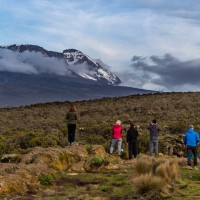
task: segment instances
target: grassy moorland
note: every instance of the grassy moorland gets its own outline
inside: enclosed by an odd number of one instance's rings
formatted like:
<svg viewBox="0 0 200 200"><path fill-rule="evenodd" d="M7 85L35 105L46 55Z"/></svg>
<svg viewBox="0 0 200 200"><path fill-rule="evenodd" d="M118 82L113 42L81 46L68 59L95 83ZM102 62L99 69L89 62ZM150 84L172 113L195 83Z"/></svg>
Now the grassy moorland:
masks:
<svg viewBox="0 0 200 200"><path fill-rule="evenodd" d="M180 139L187 129L189 124L194 124L196 131L200 132L200 93L165 93L163 94L158 94L136 95L118 98L106 98L93 100L72 102L76 105L80 117L77 129L77 142L84 144L102 144L107 148L109 144L111 137L110 129L113 124L118 119L122 120L123 125L127 126L129 120L133 120L138 127L140 137L140 152L145 154L148 150L148 132L146 128L153 118L156 118L162 129L160 133L161 138L160 149L164 151L165 137L168 137L168 143L174 142L171 154L178 151L182 148ZM70 102L56 102L52 103L38 104L23 107L11 108L0 108L0 154L15 152L23 153L29 148L37 146L47 147L54 146L59 146L63 147L67 145L67 141L66 137L67 133L67 129L65 121L65 115L69 108ZM179 145L179 149L175 148Z"/></svg>

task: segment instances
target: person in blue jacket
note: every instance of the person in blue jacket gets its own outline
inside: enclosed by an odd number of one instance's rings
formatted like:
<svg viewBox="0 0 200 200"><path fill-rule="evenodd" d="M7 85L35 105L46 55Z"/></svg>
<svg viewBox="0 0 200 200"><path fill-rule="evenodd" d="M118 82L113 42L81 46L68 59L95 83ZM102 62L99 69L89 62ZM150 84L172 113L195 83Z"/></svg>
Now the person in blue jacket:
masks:
<svg viewBox="0 0 200 200"><path fill-rule="evenodd" d="M198 155L197 152L197 145L200 139L198 133L194 131L194 126L192 125L190 125L189 128L184 137L184 144L186 145L187 151L187 162L188 166L191 166L192 164L191 159L192 161L192 156L194 156L194 161L193 159L194 166L197 166L198 163L197 162Z"/></svg>

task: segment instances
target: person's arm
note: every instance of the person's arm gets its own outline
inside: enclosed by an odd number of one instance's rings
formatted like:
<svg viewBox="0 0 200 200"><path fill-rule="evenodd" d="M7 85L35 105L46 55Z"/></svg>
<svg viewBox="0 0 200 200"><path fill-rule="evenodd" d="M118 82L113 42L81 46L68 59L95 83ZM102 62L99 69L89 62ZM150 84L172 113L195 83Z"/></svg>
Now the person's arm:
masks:
<svg viewBox="0 0 200 200"><path fill-rule="evenodd" d="M112 133L111 136L113 139L114 133L114 126L112 126L111 133Z"/></svg>
<svg viewBox="0 0 200 200"><path fill-rule="evenodd" d="M197 143L200 142L199 134L197 132L196 137L196 141Z"/></svg>
<svg viewBox="0 0 200 200"><path fill-rule="evenodd" d="M185 134L184 140L184 144L187 145L187 136Z"/></svg>
<svg viewBox="0 0 200 200"><path fill-rule="evenodd" d="M136 136L138 137L139 134L137 128L136 131Z"/></svg>
<svg viewBox="0 0 200 200"><path fill-rule="evenodd" d="M128 146L129 138L129 130L127 132L126 139L126 143Z"/></svg>
<svg viewBox="0 0 200 200"><path fill-rule="evenodd" d="M65 119L66 117L66 120L68 120L69 116L67 112Z"/></svg>

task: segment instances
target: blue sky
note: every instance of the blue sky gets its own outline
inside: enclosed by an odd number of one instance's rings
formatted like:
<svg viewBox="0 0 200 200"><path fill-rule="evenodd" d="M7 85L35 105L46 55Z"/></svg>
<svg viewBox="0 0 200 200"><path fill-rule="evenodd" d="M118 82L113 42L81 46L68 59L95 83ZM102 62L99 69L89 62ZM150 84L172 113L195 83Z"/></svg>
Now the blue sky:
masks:
<svg viewBox="0 0 200 200"><path fill-rule="evenodd" d="M0 0L0 45L19 44L33 44L41 46L48 50L61 52L65 49L73 48L81 51L94 59L100 59L109 66L111 71L119 75L122 80L124 85L148 89L154 89L166 91L186 91L190 90L197 91L200 83L196 77L195 82L192 77L188 78L188 74L189 68L196 71L200 75L200 39L200 1L196 0L90 0ZM134 56L141 59L133 60ZM153 59L146 59L154 55ZM170 68L169 72L165 70ZM158 63L158 58L161 59Z"/></svg>

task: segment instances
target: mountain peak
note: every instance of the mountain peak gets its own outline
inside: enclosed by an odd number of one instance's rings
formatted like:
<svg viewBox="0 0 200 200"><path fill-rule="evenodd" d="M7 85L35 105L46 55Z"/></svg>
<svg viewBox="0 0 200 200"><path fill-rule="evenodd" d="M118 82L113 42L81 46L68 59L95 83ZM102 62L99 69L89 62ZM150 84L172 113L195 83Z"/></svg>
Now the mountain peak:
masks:
<svg viewBox="0 0 200 200"><path fill-rule="evenodd" d="M29 65L37 71L39 67L43 73L50 73L51 69L48 70L46 65L50 65L54 70L59 68L58 64L61 64L63 69L61 71L65 72L64 75L73 75L74 78L83 77L81 78L92 80L99 84L118 85L122 82L118 77L107 70L104 66L80 51L75 49L66 49L61 53L59 52L49 51L37 45L25 44L24 46L23 44L19 45L14 44L7 46L0 46L1 49L7 49L19 54L17 54L16 59L20 60L24 64L25 63ZM46 58L50 58L54 59L54 63L48 63L51 61L43 60L34 53L40 53ZM24 52L29 52L31 56L24 55ZM58 63L58 60L63 61L62 63ZM42 70L45 66L46 70ZM63 62L64 64L66 66L63 66Z"/></svg>

